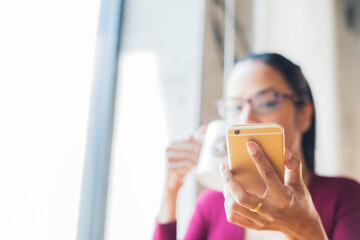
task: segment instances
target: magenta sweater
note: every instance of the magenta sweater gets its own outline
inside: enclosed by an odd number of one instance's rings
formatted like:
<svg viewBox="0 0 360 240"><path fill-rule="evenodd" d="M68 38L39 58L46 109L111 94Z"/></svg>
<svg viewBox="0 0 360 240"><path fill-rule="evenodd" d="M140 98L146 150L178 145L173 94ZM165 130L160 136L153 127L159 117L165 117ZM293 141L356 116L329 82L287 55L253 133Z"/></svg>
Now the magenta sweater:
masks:
<svg viewBox="0 0 360 240"><path fill-rule="evenodd" d="M345 178L325 177L313 175L309 186L309 190L316 208L321 218L324 228L330 240L360 240L360 184L352 180ZM210 190L204 190L198 197L195 210L189 225L184 239L199 240L206 239L210 240L229 239L243 240L244 230L242 227L232 224L227 221L224 209L224 198L222 193ZM153 240L176 240L176 221L164 224L156 224Z"/></svg>

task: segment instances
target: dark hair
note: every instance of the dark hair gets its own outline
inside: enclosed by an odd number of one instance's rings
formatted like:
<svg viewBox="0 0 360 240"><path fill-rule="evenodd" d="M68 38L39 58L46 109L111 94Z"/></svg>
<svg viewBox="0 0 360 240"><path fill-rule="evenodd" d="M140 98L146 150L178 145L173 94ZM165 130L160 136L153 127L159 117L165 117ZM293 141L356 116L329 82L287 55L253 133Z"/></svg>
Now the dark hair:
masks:
<svg viewBox="0 0 360 240"><path fill-rule="evenodd" d="M299 107L303 106L306 102L310 102L313 107L313 112L311 125L309 129L303 134L302 139L302 148L306 163L307 167L310 171L314 171L315 165L315 150L316 128L316 118L314 102L312 94L308 83L299 66L290 61L290 60L279 54L273 53L264 53L262 54L253 54L249 55L240 61L240 62L248 60L259 60L272 67L282 74L282 75L294 93L301 101L295 103Z"/></svg>

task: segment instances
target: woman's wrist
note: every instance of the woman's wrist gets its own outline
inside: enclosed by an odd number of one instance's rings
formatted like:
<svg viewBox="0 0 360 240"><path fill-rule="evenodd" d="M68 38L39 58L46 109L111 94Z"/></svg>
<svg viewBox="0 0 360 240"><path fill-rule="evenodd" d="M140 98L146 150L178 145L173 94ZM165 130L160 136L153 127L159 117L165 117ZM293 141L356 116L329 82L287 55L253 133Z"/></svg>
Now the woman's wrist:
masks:
<svg viewBox="0 0 360 240"><path fill-rule="evenodd" d="M310 230L307 232L307 236L306 239L323 240L328 240L328 238L320 217L317 212L316 215L314 218L313 224L310 224L308 228Z"/></svg>
<svg viewBox="0 0 360 240"><path fill-rule="evenodd" d="M323 227L321 219L319 215L318 214L312 218L312 220L307 221L307 224L303 224L299 225L298 229L294 229L288 230L283 232L287 237L288 240L306 240L310 239L317 240L328 240L324 227Z"/></svg>
<svg viewBox="0 0 360 240"><path fill-rule="evenodd" d="M162 203L161 205L159 214L157 220L160 223L166 223L171 222L176 220L176 206L177 192L179 191L168 191L166 189L163 195Z"/></svg>

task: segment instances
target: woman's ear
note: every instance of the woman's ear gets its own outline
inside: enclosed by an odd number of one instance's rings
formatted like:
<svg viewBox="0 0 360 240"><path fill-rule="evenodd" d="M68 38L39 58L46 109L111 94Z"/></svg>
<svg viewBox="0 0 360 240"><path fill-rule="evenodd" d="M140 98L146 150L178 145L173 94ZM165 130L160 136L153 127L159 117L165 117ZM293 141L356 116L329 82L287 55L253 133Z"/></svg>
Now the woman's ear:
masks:
<svg viewBox="0 0 360 240"><path fill-rule="evenodd" d="M298 119L298 126L301 132L303 133L307 131L311 126L312 117L314 109L311 103L310 102L306 102L299 110Z"/></svg>

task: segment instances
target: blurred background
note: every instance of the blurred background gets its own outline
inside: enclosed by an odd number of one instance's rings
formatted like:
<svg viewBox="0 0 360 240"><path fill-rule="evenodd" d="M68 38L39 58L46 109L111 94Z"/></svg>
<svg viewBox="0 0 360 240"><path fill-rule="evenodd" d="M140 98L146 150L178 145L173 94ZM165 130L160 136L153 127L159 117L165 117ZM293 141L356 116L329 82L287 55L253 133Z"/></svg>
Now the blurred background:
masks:
<svg viewBox="0 0 360 240"><path fill-rule="evenodd" d="M235 62L251 52L279 52L302 67L314 94L318 121L317 128L316 172L323 175L341 175L360 180L360 0L293 0L194 0L99 0L27 1L21 0L0 2L0 150L0 239L151 239L165 178L164 149L170 141L187 137L201 124L220 118L216 113L215 100L223 96L223 84ZM183 237L199 188L193 170L187 177L179 195L178 237Z"/></svg>

